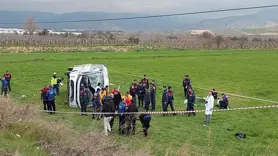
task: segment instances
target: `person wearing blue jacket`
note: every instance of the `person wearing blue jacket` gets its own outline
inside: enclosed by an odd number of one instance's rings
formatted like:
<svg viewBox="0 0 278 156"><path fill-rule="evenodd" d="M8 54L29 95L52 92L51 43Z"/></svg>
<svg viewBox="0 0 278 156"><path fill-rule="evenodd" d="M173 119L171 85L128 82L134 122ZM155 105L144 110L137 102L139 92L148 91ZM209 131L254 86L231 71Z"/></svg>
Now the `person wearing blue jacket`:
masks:
<svg viewBox="0 0 278 156"><path fill-rule="evenodd" d="M124 98L122 102L120 102L118 110L119 116L119 135L124 135L124 131L126 116L126 114L121 114L124 113L125 113L127 108L124 102Z"/></svg>
<svg viewBox="0 0 278 156"><path fill-rule="evenodd" d="M3 95L3 92L5 97L7 96L8 85L8 81L6 81L5 77L1 78L0 79L2 83L1 91L1 95Z"/></svg>
<svg viewBox="0 0 278 156"><path fill-rule="evenodd" d="M56 95L57 95L55 90L53 90L53 86L52 85L48 88L51 88L47 91L46 95L48 103L48 110L50 114L55 114L56 108L55 103L55 99Z"/></svg>

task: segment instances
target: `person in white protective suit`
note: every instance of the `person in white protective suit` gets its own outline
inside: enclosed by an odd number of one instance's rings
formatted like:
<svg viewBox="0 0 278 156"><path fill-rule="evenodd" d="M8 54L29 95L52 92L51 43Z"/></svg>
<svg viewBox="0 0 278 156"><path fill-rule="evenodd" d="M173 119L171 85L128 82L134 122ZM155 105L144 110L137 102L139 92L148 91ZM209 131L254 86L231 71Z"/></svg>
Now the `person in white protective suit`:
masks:
<svg viewBox="0 0 278 156"><path fill-rule="evenodd" d="M212 94L212 91L209 91L208 95L209 94L206 98L205 109L205 122L204 126L210 123L211 121L213 109L214 102L214 98Z"/></svg>

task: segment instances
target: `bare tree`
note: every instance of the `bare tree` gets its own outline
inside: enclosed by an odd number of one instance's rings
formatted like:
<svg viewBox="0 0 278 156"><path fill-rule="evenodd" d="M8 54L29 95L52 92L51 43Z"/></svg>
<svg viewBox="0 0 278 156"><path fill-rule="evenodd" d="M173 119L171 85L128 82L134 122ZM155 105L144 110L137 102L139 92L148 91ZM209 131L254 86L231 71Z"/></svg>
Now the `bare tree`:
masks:
<svg viewBox="0 0 278 156"><path fill-rule="evenodd" d="M221 44L224 40L225 39L221 36L217 36L214 38L216 45L217 43L217 48L219 48Z"/></svg>
<svg viewBox="0 0 278 156"><path fill-rule="evenodd" d="M36 30L38 29L38 25L37 25L32 17L29 18L25 21L24 28L28 33L29 35L33 35Z"/></svg>
<svg viewBox="0 0 278 156"><path fill-rule="evenodd" d="M241 36L239 39L240 48L243 49L245 44L248 40L249 39L245 36Z"/></svg>
<svg viewBox="0 0 278 156"><path fill-rule="evenodd" d="M206 31L204 32L200 35L200 37L203 42L204 49L206 46L210 49L212 44L213 34L210 33Z"/></svg>

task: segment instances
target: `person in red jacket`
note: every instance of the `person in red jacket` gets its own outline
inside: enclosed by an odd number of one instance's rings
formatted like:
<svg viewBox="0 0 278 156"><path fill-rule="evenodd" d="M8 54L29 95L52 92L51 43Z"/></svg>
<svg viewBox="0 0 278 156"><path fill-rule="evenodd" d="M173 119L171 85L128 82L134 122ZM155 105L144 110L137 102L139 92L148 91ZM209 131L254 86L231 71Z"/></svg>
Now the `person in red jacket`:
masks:
<svg viewBox="0 0 278 156"><path fill-rule="evenodd" d="M5 74L4 75L5 79L8 83L8 88L10 92L11 90L11 86L10 82L12 77L8 70L7 70Z"/></svg>
<svg viewBox="0 0 278 156"><path fill-rule="evenodd" d="M47 85L42 89L41 90L41 99L43 102L45 112L47 110L48 110L47 106L48 104L48 100L46 95L50 88L49 89L49 85Z"/></svg>

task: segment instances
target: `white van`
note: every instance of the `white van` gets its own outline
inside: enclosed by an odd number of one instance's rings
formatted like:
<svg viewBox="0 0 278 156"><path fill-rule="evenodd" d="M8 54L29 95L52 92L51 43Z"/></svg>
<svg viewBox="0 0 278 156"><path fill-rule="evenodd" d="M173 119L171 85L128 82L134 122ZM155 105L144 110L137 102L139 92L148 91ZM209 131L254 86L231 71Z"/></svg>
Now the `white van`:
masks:
<svg viewBox="0 0 278 156"><path fill-rule="evenodd" d="M86 85L89 87L90 93L90 102L92 97L92 96L98 83L101 83L101 88L103 88L107 85L109 85L108 71L105 65L101 64L85 64L81 65L77 65L73 67L68 68L68 72L64 74L68 76L68 103L70 107L81 107L80 100L80 91L82 87Z"/></svg>

